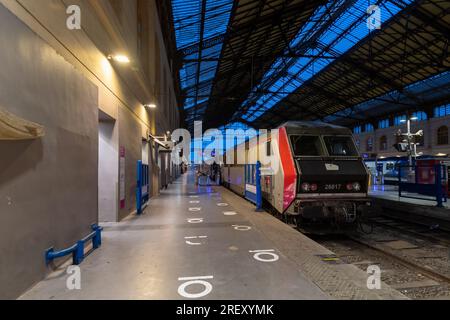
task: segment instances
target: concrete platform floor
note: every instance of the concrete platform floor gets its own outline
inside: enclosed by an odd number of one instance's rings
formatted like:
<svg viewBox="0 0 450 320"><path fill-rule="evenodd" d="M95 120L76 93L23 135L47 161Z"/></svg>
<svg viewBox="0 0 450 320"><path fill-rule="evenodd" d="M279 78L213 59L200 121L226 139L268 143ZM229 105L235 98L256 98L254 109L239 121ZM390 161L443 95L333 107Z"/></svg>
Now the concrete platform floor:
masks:
<svg viewBox="0 0 450 320"><path fill-rule="evenodd" d="M437 205L436 198L428 196L416 194L409 194L406 192L402 192L403 197L398 197L398 186L390 185L383 185L379 186L371 186L369 193L370 197L376 198L394 201L406 203L407 204L434 207ZM450 202L444 202L443 205L445 209L450 209ZM407 196L416 197L421 199L408 198Z"/></svg>
<svg viewBox="0 0 450 320"><path fill-rule="evenodd" d="M266 213L255 213L253 205L222 187L209 188L205 187L194 188L191 175L184 175L158 197L151 200L145 214L139 217L133 216L120 223L105 225L102 247L87 257L81 266L81 290L67 290L66 283L68 276L66 272L67 265L62 267L24 294L20 299L244 299L270 300L276 299L404 299L401 294L383 284L382 290L367 290L367 273L351 265L331 264L325 258L333 253Z"/></svg>
<svg viewBox="0 0 450 320"><path fill-rule="evenodd" d="M184 176L159 197L152 200L144 215L140 217L134 217L124 222L105 226L102 248L90 255L81 266L81 290L69 291L66 287L66 280L68 276L63 268L22 296L22 299L180 299L205 292L209 289L209 285L197 283L187 286L183 292L179 287L190 280L205 281L211 285L211 292L203 297L209 299L323 299L328 297L320 289L299 272L295 265L274 249L272 244L240 214L229 204L226 207L219 193L214 193L212 189L204 187L197 189L191 184L187 185L187 176ZM272 250L269 255L259 254L254 250ZM261 260L279 260L272 262L258 261L254 255Z"/></svg>

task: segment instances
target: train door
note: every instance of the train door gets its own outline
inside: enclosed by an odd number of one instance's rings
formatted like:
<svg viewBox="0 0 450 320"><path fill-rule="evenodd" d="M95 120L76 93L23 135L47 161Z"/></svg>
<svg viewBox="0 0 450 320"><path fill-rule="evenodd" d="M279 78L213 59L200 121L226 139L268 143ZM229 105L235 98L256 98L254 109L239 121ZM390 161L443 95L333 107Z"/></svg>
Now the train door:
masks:
<svg viewBox="0 0 450 320"><path fill-rule="evenodd" d="M256 176L256 165L249 164L251 165L245 165L245 198L250 201L254 203L258 202L257 201L257 197Z"/></svg>
<svg viewBox="0 0 450 320"><path fill-rule="evenodd" d="M119 193L119 143L118 124L116 120L100 110L99 111L99 135L98 155L99 159L98 164L98 218L100 222L118 222L118 217L119 207L118 203Z"/></svg>

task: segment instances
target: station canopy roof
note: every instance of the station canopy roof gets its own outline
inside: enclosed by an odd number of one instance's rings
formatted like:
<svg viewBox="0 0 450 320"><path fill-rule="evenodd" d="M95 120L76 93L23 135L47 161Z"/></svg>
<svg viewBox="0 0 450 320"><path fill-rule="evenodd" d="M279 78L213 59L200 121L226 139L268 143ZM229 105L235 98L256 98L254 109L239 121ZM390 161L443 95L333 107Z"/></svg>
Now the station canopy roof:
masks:
<svg viewBox="0 0 450 320"><path fill-rule="evenodd" d="M355 123L392 113L407 110L422 110L450 101L449 50L450 2L446 0L323 0L319 1L297 0L171 0L171 5L166 7L175 43L177 73L179 77L181 109L187 127L192 130L194 121L203 121L204 128L225 128L236 125L257 128L272 128L290 120L321 120L350 126Z"/></svg>

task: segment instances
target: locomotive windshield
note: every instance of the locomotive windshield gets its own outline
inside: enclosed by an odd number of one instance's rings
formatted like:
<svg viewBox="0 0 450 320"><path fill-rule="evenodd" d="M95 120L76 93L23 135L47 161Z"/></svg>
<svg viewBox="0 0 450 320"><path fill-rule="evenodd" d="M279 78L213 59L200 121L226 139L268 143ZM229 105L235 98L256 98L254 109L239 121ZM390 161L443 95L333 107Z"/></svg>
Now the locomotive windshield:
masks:
<svg viewBox="0 0 450 320"><path fill-rule="evenodd" d="M293 149L295 156L324 156L325 154L319 136L300 136L296 135L291 137L291 141Z"/></svg>
<svg viewBox="0 0 450 320"><path fill-rule="evenodd" d="M359 155L351 136L336 136L292 135L290 138L294 156L299 157L318 157L327 156L340 157L338 156L347 157L355 157Z"/></svg>
<svg viewBox="0 0 450 320"><path fill-rule="evenodd" d="M324 136L323 138L327 149L330 156L358 156L358 153L351 137L339 136Z"/></svg>

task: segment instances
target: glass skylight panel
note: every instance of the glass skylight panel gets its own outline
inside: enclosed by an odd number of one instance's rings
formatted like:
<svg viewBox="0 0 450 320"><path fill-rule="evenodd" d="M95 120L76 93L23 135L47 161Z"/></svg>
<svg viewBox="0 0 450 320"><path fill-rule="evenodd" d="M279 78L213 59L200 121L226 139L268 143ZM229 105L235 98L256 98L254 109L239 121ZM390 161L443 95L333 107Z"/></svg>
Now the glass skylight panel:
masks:
<svg viewBox="0 0 450 320"><path fill-rule="evenodd" d="M326 31L319 35L318 42L323 48L329 47L336 53L340 55L345 53L354 46L369 35L369 30L367 26L367 21L368 15L367 10L369 5L367 0L356 0L354 5L345 10L332 24ZM295 58L285 59L285 63L292 63L287 72L290 76L281 76L274 84L270 86L268 92L277 91L281 82L295 82L296 85L284 86L283 91L291 93L296 90L331 63L333 59L305 57L300 58ZM291 43L291 47L304 43L315 35L313 30L318 30L318 26L325 21L329 15L324 15L329 4L319 7L311 18L300 31ZM244 114L242 118L248 121L254 121L262 114L259 112L255 114L255 110L268 110L287 96L283 94L273 94L269 93L256 101L256 106ZM382 23L386 21L399 12L402 8L387 1L380 1L380 5L382 16ZM275 69L282 65L281 58L274 63L271 71L267 72L258 88L260 88L264 85L264 81L275 75ZM305 52L305 56L323 55L327 53L326 50L316 50L320 48L310 48ZM336 11L341 6L347 3L346 1L341 1L338 6L333 7L332 10ZM253 99L251 95L242 106L252 103ZM414 0L406 0L406 4L410 3Z"/></svg>
<svg viewBox="0 0 450 320"><path fill-rule="evenodd" d="M199 37L201 13L201 1L197 0L172 0L172 7L174 22L175 33L177 44L177 48L181 48L189 45L197 43L200 41Z"/></svg>
<svg viewBox="0 0 450 320"><path fill-rule="evenodd" d="M233 4L233 0L207 0L206 4L203 29L203 39L200 39L202 25L202 8L203 0L172 0L172 8L174 20L175 35L178 49L182 49L192 46L200 46L200 42L225 34L227 29ZM191 90L188 95L210 95L213 86L209 84L206 86L201 87L203 82L210 81L214 78L218 64L217 61L200 61L195 62L185 62L179 72L182 90L197 86L202 88ZM211 47L202 49L202 59L218 59L221 53L223 44L219 43ZM184 109L189 109L198 104L206 102L207 98L201 97L197 102L195 98L190 97L185 100ZM196 60L200 58L198 51L184 57L187 60ZM197 77L199 77L199 83L197 83ZM197 66L200 62L200 68Z"/></svg>

